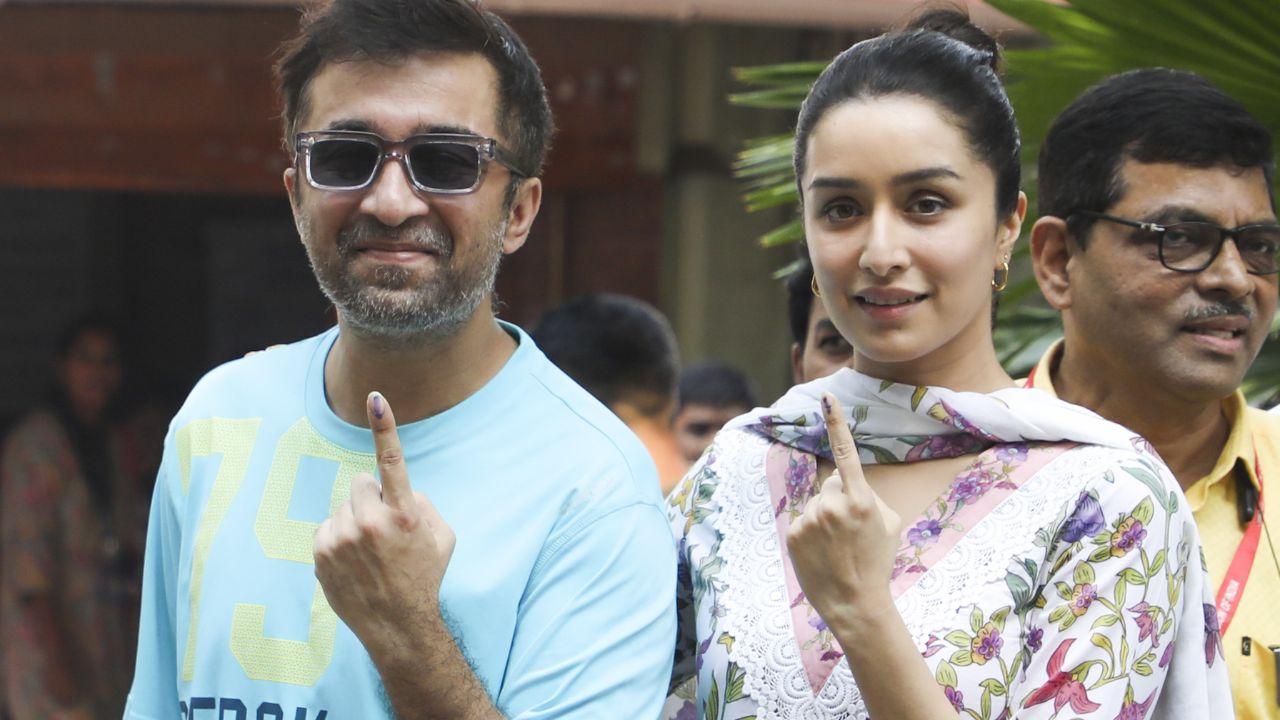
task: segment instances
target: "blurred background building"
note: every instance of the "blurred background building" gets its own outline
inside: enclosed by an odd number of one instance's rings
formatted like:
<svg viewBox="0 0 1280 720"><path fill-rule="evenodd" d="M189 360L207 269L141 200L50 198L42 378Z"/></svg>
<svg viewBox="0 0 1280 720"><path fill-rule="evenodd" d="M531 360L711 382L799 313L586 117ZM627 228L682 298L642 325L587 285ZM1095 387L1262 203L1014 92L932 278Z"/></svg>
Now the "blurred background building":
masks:
<svg viewBox="0 0 1280 720"><path fill-rule="evenodd" d="M297 239L280 179L286 165L270 68L276 46L296 29L298 6L276 0L184 2L0 2L0 424L32 403L42 386L57 331L68 319L91 308L123 319L136 368L152 394L169 403L179 401L204 370L254 349L311 335L333 321ZM790 383L784 289L770 274L793 259L792 248L761 250L754 239L790 217L791 208L748 215L730 169L744 139L789 131L793 115L730 106L731 67L829 57L855 40L901 20L917 3L898 0L490 0L486 5L512 22L544 69L559 128L550 160L544 204L529 244L505 262L498 281L503 317L527 327L549 307L581 293L606 291L632 295L654 304L672 319L686 363L713 357L736 363L752 377L767 403ZM1009 38L1026 30L977 2L970 5L975 19Z"/></svg>

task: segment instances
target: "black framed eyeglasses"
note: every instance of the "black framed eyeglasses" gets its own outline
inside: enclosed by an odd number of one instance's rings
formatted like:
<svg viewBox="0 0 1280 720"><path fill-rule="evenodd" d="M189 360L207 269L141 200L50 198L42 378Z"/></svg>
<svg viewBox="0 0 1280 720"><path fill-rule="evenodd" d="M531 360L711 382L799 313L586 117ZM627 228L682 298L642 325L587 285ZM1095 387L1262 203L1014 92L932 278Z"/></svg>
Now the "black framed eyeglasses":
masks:
<svg viewBox="0 0 1280 720"><path fill-rule="evenodd" d="M1227 238L1232 239L1249 273L1259 275L1270 275L1280 272L1280 224L1270 223L1252 224L1229 229L1207 222L1192 221L1163 224L1137 221L1090 211L1078 211L1073 214L1134 227L1157 236L1158 240L1158 256L1163 266L1171 270L1190 273L1202 271L1213 264Z"/></svg>
<svg viewBox="0 0 1280 720"><path fill-rule="evenodd" d="M423 192L442 194L463 194L472 192L481 184L488 162L496 161L521 178L528 176L519 170L510 154L493 139L474 135L436 133L415 135L398 142L391 142L374 133L358 131L318 131L297 133L295 149L295 164L300 165L309 184L318 189L336 191L356 191L370 187L387 158L401 162L413 186Z"/></svg>

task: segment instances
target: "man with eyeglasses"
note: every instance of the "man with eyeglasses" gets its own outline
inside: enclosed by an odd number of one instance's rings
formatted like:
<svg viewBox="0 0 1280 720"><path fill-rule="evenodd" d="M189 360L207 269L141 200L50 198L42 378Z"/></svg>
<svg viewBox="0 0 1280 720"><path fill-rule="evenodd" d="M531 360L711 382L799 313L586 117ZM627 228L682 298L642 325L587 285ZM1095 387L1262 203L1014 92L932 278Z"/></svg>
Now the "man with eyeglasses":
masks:
<svg viewBox="0 0 1280 720"><path fill-rule="evenodd" d="M470 0L333 0L310 11L278 67L291 165L284 176L298 231L321 288L337 308L338 327L316 337L229 363L202 378L171 425L148 528L138 666L125 718L318 720L655 717L667 689L675 630L674 553L652 463L641 444L608 410L551 365L523 330L495 319L491 293L501 257L522 247L540 205L541 171L553 123L538 68L511 28Z"/></svg>
<svg viewBox="0 0 1280 720"><path fill-rule="evenodd" d="M1154 445L1179 480L1197 520L1211 576L1217 584L1217 607L1205 606L1206 620L1218 623L1239 719L1279 718L1274 646L1280 645L1280 569L1263 511L1280 503L1280 461L1280 419L1248 406L1238 387L1269 333L1276 306L1280 232L1273 202L1273 149L1270 133L1237 102L1194 73L1149 68L1115 76L1086 91L1055 120L1040 151L1038 185L1041 217L1032 230L1031 247L1036 277L1046 299L1062 313L1064 338L1049 349L1029 378L1029 383L1137 431ZM1126 623L1165 622L1144 616L1142 577L1130 580L1129 606L1117 609ZM1158 663L1168 648L1132 647L1121 673L1139 670L1135 662Z"/></svg>

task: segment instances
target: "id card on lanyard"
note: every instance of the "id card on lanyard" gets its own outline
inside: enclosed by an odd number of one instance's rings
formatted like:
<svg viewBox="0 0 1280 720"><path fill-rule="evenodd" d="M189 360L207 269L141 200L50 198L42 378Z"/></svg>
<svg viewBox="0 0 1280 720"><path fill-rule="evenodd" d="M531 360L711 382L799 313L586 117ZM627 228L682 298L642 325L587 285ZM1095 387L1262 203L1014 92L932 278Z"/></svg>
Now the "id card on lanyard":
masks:
<svg viewBox="0 0 1280 720"><path fill-rule="evenodd" d="M1263 494L1263 478L1257 453L1255 448L1255 475L1259 485L1257 508L1246 529L1216 596L1217 617L1220 632L1224 637L1237 608L1253 566L1262 532Z"/></svg>

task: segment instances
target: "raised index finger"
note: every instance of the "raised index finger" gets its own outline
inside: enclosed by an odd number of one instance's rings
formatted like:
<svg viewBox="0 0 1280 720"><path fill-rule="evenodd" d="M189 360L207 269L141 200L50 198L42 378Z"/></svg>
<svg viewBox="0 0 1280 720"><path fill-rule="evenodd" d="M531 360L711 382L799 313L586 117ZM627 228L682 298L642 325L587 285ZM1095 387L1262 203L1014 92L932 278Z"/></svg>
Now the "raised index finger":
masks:
<svg viewBox="0 0 1280 720"><path fill-rule="evenodd" d="M837 399L830 393L824 393L822 397L823 413L834 462L839 473L846 493L861 492L869 488L863 474L855 442L845 418L843 408Z"/></svg>
<svg viewBox="0 0 1280 720"><path fill-rule="evenodd" d="M393 413L384 396L375 391L367 397L367 410L369 423L373 436L379 477L381 481L383 501L389 506L401 510L409 510L417 508L405 463Z"/></svg>

